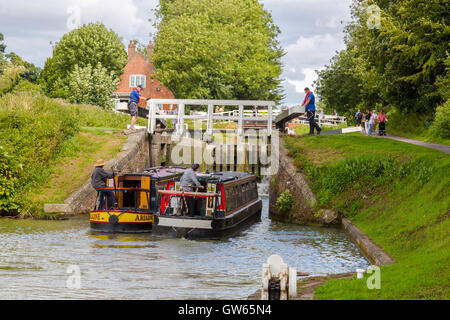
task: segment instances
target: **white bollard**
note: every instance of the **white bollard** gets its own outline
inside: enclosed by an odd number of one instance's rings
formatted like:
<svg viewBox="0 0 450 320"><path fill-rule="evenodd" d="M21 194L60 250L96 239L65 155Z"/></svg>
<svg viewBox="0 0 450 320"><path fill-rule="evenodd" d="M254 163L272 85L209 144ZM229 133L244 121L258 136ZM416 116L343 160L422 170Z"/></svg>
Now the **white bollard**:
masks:
<svg viewBox="0 0 450 320"><path fill-rule="evenodd" d="M356 270L357 274L357 279L362 279L364 276L365 270L363 269L358 269Z"/></svg>
<svg viewBox="0 0 450 320"><path fill-rule="evenodd" d="M267 263L263 264L262 271L262 277L261 300L269 300L269 294L271 281L275 281L279 287L279 296L280 300L286 300L294 298L297 296L297 280L296 278L297 274L296 269L288 266L279 255L272 255L268 258Z"/></svg>

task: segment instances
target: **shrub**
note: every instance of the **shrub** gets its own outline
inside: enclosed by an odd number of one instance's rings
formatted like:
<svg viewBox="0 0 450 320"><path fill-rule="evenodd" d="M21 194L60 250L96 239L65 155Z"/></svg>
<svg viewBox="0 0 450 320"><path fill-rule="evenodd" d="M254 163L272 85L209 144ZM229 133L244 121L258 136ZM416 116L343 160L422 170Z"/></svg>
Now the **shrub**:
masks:
<svg viewBox="0 0 450 320"><path fill-rule="evenodd" d="M12 91L13 93L26 92L30 92L34 94L37 94L42 92L42 89L39 84L35 84L27 80L21 80L14 88Z"/></svg>
<svg viewBox="0 0 450 320"><path fill-rule="evenodd" d="M25 67L21 66L17 66L9 64L7 64L5 68L2 70L2 74L0 76L0 96L6 93L11 91L18 82L19 82L21 73L25 71Z"/></svg>
<svg viewBox="0 0 450 320"><path fill-rule="evenodd" d="M20 174L21 168L13 159L5 149L0 145L0 214L9 213L15 213L18 211L22 204L17 195L17 188L19 185L19 181L18 177Z"/></svg>
<svg viewBox="0 0 450 320"><path fill-rule="evenodd" d="M433 136L440 138L449 139L450 137L450 100L449 100L441 106L437 107L433 124L430 131Z"/></svg>
<svg viewBox="0 0 450 320"><path fill-rule="evenodd" d="M289 190L285 190L287 191L282 192L278 198L276 202L276 207L279 212L284 213L290 213L291 211L294 207L295 203L295 199L294 197Z"/></svg>
<svg viewBox="0 0 450 320"><path fill-rule="evenodd" d="M112 102L110 98L115 89L118 87L119 80L112 72L108 72L106 68L102 67L100 61L94 69L89 63L86 67L79 67L76 64L73 71L68 75L68 89L70 101L76 103L85 103L99 106L105 109L112 109Z"/></svg>

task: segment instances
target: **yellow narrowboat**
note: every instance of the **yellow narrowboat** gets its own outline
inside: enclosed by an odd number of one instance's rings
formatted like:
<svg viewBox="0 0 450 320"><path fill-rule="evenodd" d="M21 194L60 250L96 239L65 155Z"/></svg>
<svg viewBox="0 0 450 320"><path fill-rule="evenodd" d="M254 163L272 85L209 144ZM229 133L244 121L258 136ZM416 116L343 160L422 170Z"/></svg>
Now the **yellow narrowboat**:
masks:
<svg viewBox="0 0 450 320"><path fill-rule="evenodd" d="M186 168L180 167L158 167L147 169L142 173L117 175L107 181L107 188L100 188L96 189L98 193L95 208L90 213L90 226L92 231L106 233L143 233L152 231L152 227L155 222L155 214L159 212L160 204L158 193L159 190L169 190L173 189L175 183L181 176ZM114 203L110 203L106 202L102 208L99 207L101 191L109 191L114 193Z"/></svg>

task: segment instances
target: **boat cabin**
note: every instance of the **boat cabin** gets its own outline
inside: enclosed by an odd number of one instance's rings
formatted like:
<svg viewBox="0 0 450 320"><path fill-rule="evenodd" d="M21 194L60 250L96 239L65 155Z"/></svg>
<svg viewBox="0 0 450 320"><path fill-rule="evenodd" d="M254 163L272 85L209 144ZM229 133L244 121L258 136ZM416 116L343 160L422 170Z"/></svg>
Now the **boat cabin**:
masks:
<svg viewBox="0 0 450 320"><path fill-rule="evenodd" d="M204 189L193 187L197 191L193 192L184 192L178 181L167 189L159 189L158 193L161 195L161 215L185 215L216 218L217 217L225 217L232 214L238 209L248 203L258 199L258 194L256 181L256 177L251 174L243 172L217 172L210 174L198 174L196 177ZM197 203L194 207L195 212L189 212L189 207L187 203L191 198L195 199Z"/></svg>
<svg viewBox="0 0 450 320"><path fill-rule="evenodd" d="M161 196L160 213L156 214L158 218L153 227L153 233L171 235L178 237L195 238L218 238L230 234L251 221L255 221L260 219L262 208L262 202L258 196L256 176L245 172L216 172L200 174L196 176L203 188L194 188L194 192L186 192L177 182L168 189L157 191Z"/></svg>
<svg viewBox="0 0 450 320"><path fill-rule="evenodd" d="M145 170L141 173L119 175L107 181L107 187L97 189L97 198L94 209L90 215L91 228L98 231L115 232L147 232L151 230L151 226L154 220L153 215L159 212L160 204L158 190L170 190L175 185L175 181L181 177L186 168L182 167L156 167ZM114 194L114 203L107 203L100 208L100 203L101 191L107 191Z"/></svg>

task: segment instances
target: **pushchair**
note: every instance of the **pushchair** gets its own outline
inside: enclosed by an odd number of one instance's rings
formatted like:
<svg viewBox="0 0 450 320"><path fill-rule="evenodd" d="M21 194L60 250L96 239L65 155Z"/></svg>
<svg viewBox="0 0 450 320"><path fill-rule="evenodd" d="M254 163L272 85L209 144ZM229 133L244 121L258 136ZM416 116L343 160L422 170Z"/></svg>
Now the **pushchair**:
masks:
<svg viewBox="0 0 450 320"><path fill-rule="evenodd" d="M378 135L381 136L386 136L386 130L385 132L386 123L384 122L380 122L379 125Z"/></svg>

